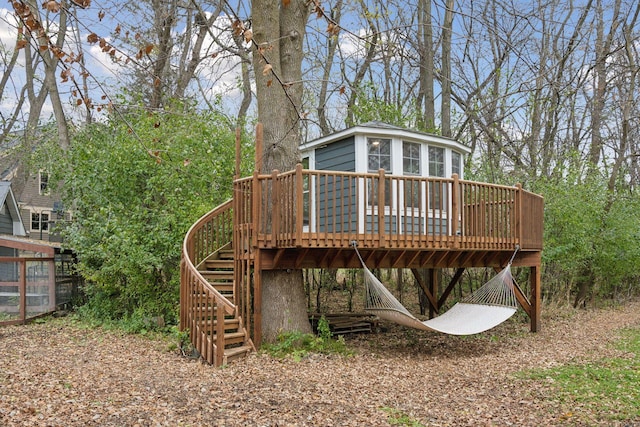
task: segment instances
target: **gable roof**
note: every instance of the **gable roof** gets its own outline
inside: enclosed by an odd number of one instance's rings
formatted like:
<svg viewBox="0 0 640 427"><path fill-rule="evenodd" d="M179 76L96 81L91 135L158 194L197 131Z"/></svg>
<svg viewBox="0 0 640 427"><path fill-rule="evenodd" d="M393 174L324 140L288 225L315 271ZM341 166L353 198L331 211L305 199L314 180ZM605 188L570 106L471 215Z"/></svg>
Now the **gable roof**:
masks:
<svg viewBox="0 0 640 427"><path fill-rule="evenodd" d="M304 143L300 147L300 151L306 151L313 148L330 144L344 139L353 135L359 135L363 134L384 137L393 137L429 143L437 145L450 147L467 154L471 152L470 148L458 141L450 138L405 128L378 121L371 121L358 125L354 126L314 140Z"/></svg>
<svg viewBox="0 0 640 427"><path fill-rule="evenodd" d="M13 234L17 236L26 236L26 232L24 226L13 192L11 188L11 183L7 181L0 181L0 207L6 204L13 222Z"/></svg>

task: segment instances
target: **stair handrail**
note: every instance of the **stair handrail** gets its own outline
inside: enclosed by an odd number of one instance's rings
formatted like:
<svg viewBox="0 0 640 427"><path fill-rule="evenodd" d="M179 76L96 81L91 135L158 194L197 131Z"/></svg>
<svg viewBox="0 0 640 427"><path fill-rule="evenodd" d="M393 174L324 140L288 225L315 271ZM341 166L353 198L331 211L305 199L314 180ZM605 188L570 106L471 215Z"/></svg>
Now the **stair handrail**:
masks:
<svg viewBox="0 0 640 427"><path fill-rule="evenodd" d="M209 220L232 208L233 200L230 199L207 213L191 226L187 233L183 242L183 258L186 269L190 272L202 286L215 295L215 299L224 306L225 310L228 314L234 314L237 306L230 301L210 284L202 275L196 267L203 260L198 260L194 263L192 259L194 255L193 240L193 235L209 222ZM228 239L225 243L231 241L232 237L232 228L230 226ZM222 246L210 251L209 255L222 247Z"/></svg>
<svg viewBox="0 0 640 427"><path fill-rule="evenodd" d="M231 241L232 235L232 200L229 200L206 214L190 227L183 242L181 266L180 305L180 330L189 330L191 343L194 347L207 362L219 366L223 364L225 347L224 320L225 313L229 315L237 315L237 307L209 283L198 270L197 265L209 255L214 252L210 243L222 246L222 239L227 243ZM213 307L212 302L217 308L215 329L212 322L202 323L194 313ZM210 224L212 225L205 232L207 242L195 242L201 231ZM219 216L223 216L221 231L210 221ZM194 299L193 294L195 289L201 295ZM215 343L211 340L215 334ZM198 243L198 251L196 251L196 243ZM226 225L224 221L231 222Z"/></svg>

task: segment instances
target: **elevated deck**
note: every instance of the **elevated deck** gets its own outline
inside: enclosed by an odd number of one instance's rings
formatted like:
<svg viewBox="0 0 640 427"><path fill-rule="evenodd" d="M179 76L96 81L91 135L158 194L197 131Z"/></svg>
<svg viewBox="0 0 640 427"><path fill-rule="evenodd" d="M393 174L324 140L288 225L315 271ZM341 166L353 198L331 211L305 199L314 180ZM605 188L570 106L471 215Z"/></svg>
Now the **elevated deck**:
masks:
<svg viewBox="0 0 640 427"><path fill-rule="evenodd" d="M531 319L531 331L539 330L540 268L543 231L543 197L524 190L518 185L512 187L461 180L455 175L450 178L391 176L381 171L375 174L304 170L299 164L295 170L265 175L258 174L234 181L234 198L215 209L196 223L189 232L184 243L181 300L181 322L183 328L191 328L192 340L211 343L211 336L216 335L218 342L212 344L211 363L221 364L225 356L216 348L224 348L223 331L205 330L193 313L204 307L219 307L217 316L237 316L254 344L259 345L261 340L261 271L276 269L331 268L355 268L361 266L353 248L355 242L369 268L458 269L453 281L440 293L436 285L422 286L435 312L441 306L467 267L504 267L517 247L521 248L512 265L530 267L530 296L517 291L518 300ZM213 287L197 269L224 247L232 247L234 256L234 281L233 302Z"/></svg>
<svg viewBox="0 0 640 427"><path fill-rule="evenodd" d="M521 250L520 259L542 250L543 198L524 190L518 185L510 187L460 180L455 175L451 178L433 178L389 176L382 171L372 174L303 170L300 165L295 171L279 174L259 175L236 181L234 202L236 234L233 241L240 243L238 256L250 256L257 250L262 251L264 268L358 267L349 250L354 243L365 253L376 252L370 259L373 267L428 267L489 266L502 264L501 252L510 256L517 244Z"/></svg>

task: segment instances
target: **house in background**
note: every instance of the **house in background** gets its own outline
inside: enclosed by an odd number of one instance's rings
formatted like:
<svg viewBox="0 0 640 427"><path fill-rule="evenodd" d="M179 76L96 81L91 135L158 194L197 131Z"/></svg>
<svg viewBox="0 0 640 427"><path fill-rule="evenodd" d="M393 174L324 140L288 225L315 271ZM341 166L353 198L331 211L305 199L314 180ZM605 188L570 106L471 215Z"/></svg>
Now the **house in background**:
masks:
<svg viewBox="0 0 640 427"><path fill-rule="evenodd" d="M22 218L26 235L31 239L54 242L60 242L60 237L55 228L56 223L62 221L71 221L71 214L64 210L60 195L50 184L48 170L30 170L28 165L23 160L19 146L0 148L0 182L10 182L13 193Z"/></svg>
<svg viewBox="0 0 640 427"><path fill-rule="evenodd" d="M0 148L0 325L24 323L30 319L55 311L60 306L71 303L73 297L77 295L81 280L74 268L76 258L72 251L61 247L59 235L55 231L55 224L60 221L70 220L70 215L63 212L59 197L49 186L48 173L44 171L29 173L21 158L18 143L12 146Z"/></svg>
<svg viewBox="0 0 640 427"><path fill-rule="evenodd" d="M11 183L6 181L0 181L0 234L4 234L16 236L26 236L26 231L21 217L20 212L11 187ZM0 253L0 255L6 255L1 253Z"/></svg>

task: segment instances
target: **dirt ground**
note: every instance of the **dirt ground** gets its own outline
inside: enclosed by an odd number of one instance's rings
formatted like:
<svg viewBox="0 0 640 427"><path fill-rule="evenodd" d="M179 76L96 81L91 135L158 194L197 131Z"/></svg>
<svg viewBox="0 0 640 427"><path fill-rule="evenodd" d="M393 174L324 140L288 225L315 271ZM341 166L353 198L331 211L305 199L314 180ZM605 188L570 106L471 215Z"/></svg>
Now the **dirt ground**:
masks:
<svg viewBox="0 0 640 427"><path fill-rule="evenodd" d="M596 416L554 400L550 392L553 380L535 382L515 373L530 368L543 368L617 355L617 351L609 345L620 329L640 325L640 301L620 307L600 310L549 309L544 311L541 332L530 334L525 319L512 319L491 332L471 337L455 337L388 326L385 332L348 337L347 342L356 354L350 357L313 355L298 362L274 359L264 354L257 354L219 369L170 351L166 340L88 328L68 317L31 325L0 328L0 426L390 426L390 414L402 414L426 426L527 426L585 424L598 424ZM640 419L622 425L640 425Z"/></svg>

